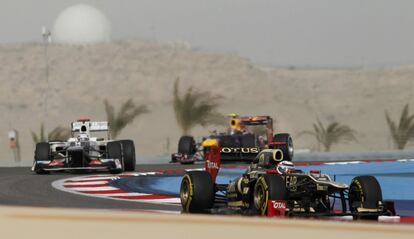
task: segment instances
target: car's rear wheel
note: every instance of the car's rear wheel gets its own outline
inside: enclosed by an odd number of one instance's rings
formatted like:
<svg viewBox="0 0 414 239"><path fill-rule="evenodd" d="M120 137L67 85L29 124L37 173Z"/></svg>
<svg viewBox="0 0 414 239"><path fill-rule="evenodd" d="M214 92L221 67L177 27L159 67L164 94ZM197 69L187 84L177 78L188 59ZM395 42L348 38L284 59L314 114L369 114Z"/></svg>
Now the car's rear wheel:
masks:
<svg viewBox="0 0 414 239"><path fill-rule="evenodd" d="M378 203L382 201L382 191L380 185L375 177L371 176L358 176L353 179L349 188L349 192L348 199L349 206L352 213L366 212L373 209L377 209L379 205ZM360 219L365 220L378 220L378 214L375 215L375 211L373 215L353 216L356 221Z"/></svg>
<svg viewBox="0 0 414 239"><path fill-rule="evenodd" d="M36 162L41 161L50 161L51 159L51 154L50 147L49 143L46 142L36 143L35 155L34 159L35 161L35 166L34 170L36 174L45 174L49 173L41 168L39 163L38 165Z"/></svg>
<svg viewBox="0 0 414 239"><path fill-rule="evenodd" d="M293 140L292 139L289 133L281 133L279 134L275 134L273 138L273 142L276 144L273 144L272 148L278 149L282 150L283 154L283 160L290 161L292 161L294 154Z"/></svg>
<svg viewBox="0 0 414 239"><path fill-rule="evenodd" d="M118 159L121 166L120 168L113 168L109 169L109 172L115 174L122 173L124 169L124 161L122 155L122 149L121 142L117 141L111 141L113 142L108 142L107 147L107 157L111 159Z"/></svg>
<svg viewBox="0 0 414 239"><path fill-rule="evenodd" d="M264 175L259 178L256 183L254 187L253 196L253 205L256 212L261 215L266 215L268 208L268 202L271 200L287 200L287 191L285 183L282 177L278 175L272 175Z"/></svg>
<svg viewBox="0 0 414 239"><path fill-rule="evenodd" d="M135 171L136 163L136 159L134 142L131 140L121 140L122 147L123 159L125 167L125 171Z"/></svg>
<svg viewBox="0 0 414 239"><path fill-rule="evenodd" d="M181 183L180 192L180 198L183 210L183 212L188 213L201 213L213 207L215 196L214 183L209 173L202 171L190 171L184 175Z"/></svg>

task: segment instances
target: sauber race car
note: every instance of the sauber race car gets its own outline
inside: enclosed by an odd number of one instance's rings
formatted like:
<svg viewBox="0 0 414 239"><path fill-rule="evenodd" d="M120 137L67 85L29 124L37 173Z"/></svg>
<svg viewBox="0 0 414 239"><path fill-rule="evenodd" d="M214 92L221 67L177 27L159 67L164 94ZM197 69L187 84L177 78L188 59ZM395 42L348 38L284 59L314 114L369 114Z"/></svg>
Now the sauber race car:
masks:
<svg viewBox="0 0 414 239"><path fill-rule="evenodd" d="M106 170L112 173L120 173L124 171L134 171L136 162L135 155L135 148L133 140L120 140L118 141L110 140L110 131L108 122L92 122L88 119L82 119L71 123L72 137L65 141L51 141L38 143L36 146L32 171L38 174L45 174L51 171L94 171ZM107 139L95 137L91 137L91 132L107 132Z"/></svg>
<svg viewBox="0 0 414 239"><path fill-rule="evenodd" d="M293 157L293 150L292 141L290 135L285 133L273 134L273 119L269 116L258 116L240 117L236 114L230 114L229 125L227 132L223 133L213 134L208 137L203 139L201 143L196 143L192 136L182 136L179 141L178 146L178 153L172 154L171 162L190 163L204 160L205 150L207 148L212 144L216 144L220 145L221 161L238 161L251 162L262 149L274 147L277 143L290 150L284 157L290 159Z"/></svg>
<svg viewBox="0 0 414 239"><path fill-rule="evenodd" d="M354 178L350 185L333 181L329 176L317 171L303 172L295 168L289 157L286 158L283 149L264 149L255 158L245 173L228 184L219 184L215 182L217 174L220 168L220 150L218 145L213 145L206 150L205 171L191 171L186 173L181 181L180 195L183 212L188 213L240 213L246 215L262 215L284 217L312 217L316 218L336 216L346 216L355 219L362 219L377 220L379 216L391 216L396 214L392 202L383 202L381 188L374 176L359 176Z"/></svg>

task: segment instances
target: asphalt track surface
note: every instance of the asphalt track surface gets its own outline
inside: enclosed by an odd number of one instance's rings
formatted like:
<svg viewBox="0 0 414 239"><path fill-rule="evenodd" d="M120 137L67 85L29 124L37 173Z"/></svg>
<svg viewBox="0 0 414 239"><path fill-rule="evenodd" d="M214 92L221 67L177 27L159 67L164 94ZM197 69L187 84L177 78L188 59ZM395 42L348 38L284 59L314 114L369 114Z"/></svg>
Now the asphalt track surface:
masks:
<svg viewBox="0 0 414 239"><path fill-rule="evenodd" d="M137 202L120 201L89 197L67 193L56 189L51 186L51 183L57 180L77 176L80 174L62 173L54 173L47 175L37 175L30 171L29 167L0 167L0 205L21 206L44 207L67 208L81 208L104 209L135 210L157 210L180 211L182 207L173 205L161 205ZM166 169L183 169L184 167L180 165L170 165L172 164L160 165L138 165L138 171L154 171ZM195 165L195 167L200 167L200 165ZM188 166L184 168L190 168Z"/></svg>

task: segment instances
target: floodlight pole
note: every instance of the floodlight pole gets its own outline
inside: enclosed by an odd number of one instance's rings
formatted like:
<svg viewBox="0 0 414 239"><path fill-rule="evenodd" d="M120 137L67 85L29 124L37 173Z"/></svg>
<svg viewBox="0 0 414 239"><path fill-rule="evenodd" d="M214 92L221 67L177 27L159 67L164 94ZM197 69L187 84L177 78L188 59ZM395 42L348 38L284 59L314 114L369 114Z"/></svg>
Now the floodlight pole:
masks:
<svg viewBox="0 0 414 239"><path fill-rule="evenodd" d="M47 126L48 114L47 105L49 86L49 70L48 53L47 51L48 45L51 41L51 33L46 27L42 27L42 35L44 47L45 67L46 88L46 89L43 95L44 99L43 98L44 110L44 122L45 140L48 141L48 135Z"/></svg>

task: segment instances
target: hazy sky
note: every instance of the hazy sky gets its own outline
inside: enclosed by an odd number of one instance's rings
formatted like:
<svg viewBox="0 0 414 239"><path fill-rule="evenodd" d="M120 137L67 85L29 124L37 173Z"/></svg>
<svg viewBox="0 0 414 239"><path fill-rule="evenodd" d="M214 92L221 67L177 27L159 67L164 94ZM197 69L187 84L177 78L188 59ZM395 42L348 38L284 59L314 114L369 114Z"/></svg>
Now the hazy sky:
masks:
<svg viewBox="0 0 414 239"><path fill-rule="evenodd" d="M88 3L102 10L112 22L112 39L136 38L163 41L172 41L176 40L189 42L194 47L217 51L235 53L260 64L280 66L371 66L397 64L414 64L414 0L245 0L83 0L0 0L0 43L41 41L40 30L42 25L52 27L55 19L64 8L77 3Z"/></svg>

